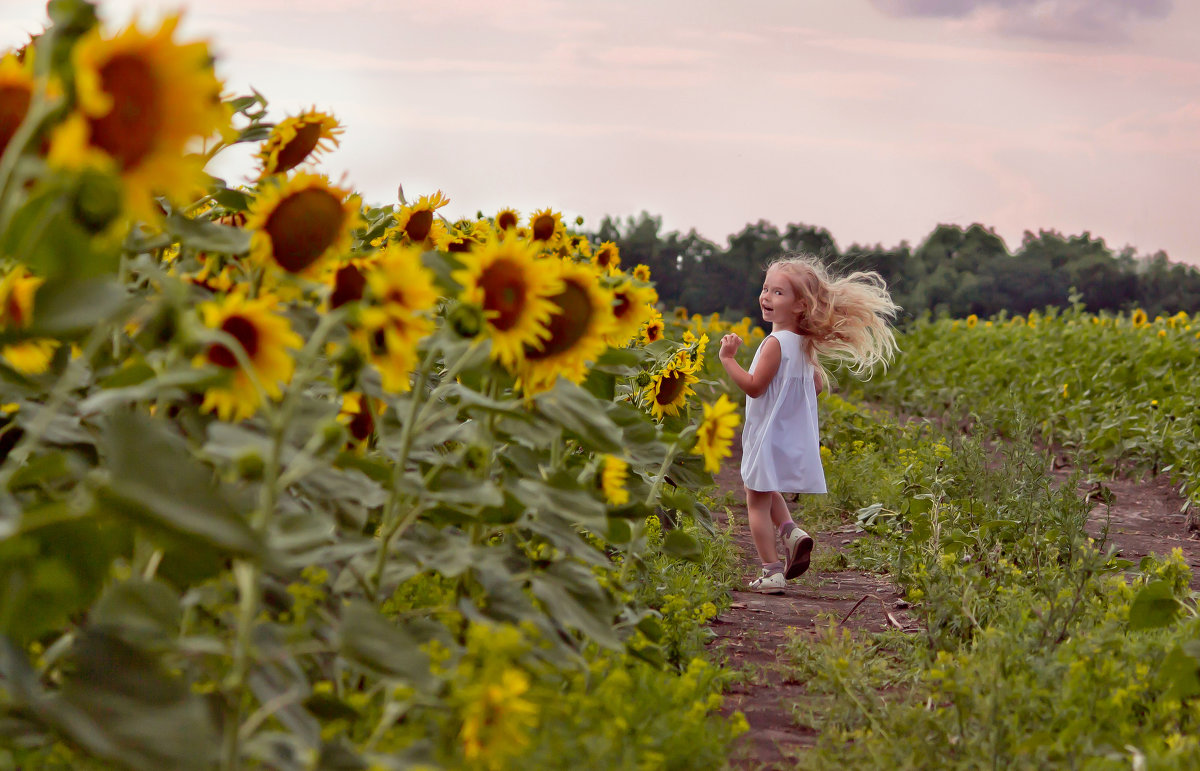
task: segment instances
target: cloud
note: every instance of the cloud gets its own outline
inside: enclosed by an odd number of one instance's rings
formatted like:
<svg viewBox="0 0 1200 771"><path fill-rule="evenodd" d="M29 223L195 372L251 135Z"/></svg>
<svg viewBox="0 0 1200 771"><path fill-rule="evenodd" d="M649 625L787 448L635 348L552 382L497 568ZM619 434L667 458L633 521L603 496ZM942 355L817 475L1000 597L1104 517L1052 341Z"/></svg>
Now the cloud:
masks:
<svg viewBox="0 0 1200 771"><path fill-rule="evenodd" d="M1100 42L1114 42L1128 39L1128 27L1134 22L1166 18L1172 11L1175 0L870 0L876 7L891 15L952 19L993 32L1008 35L1046 39Z"/></svg>

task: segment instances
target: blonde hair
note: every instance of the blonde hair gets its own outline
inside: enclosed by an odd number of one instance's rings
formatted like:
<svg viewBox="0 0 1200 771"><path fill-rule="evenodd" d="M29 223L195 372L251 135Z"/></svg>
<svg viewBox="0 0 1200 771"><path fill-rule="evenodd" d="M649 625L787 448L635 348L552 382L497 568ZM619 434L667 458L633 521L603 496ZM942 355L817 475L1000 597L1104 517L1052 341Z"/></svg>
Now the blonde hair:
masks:
<svg viewBox="0 0 1200 771"><path fill-rule="evenodd" d="M798 328L805 352L824 377L829 378L822 359L846 364L852 374L859 377L868 376L877 364L887 365L898 350L891 324L900 307L892 301L883 277L875 271L856 271L844 276L832 276L821 261L809 255L789 254L772 261L766 270L779 270L789 281L804 306L798 318Z"/></svg>

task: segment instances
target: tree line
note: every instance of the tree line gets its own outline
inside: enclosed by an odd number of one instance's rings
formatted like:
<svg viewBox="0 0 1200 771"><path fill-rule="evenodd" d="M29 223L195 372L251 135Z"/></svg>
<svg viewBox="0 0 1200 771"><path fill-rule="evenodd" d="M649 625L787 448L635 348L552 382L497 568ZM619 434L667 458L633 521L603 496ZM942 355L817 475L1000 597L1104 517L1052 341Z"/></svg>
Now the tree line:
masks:
<svg viewBox="0 0 1200 771"><path fill-rule="evenodd" d="M757 301L765 265L783 253L797 251L818 255L837 271L874 270L883 275L906 320L923 314L985 317L1004 310L1014 314L1051 306L1067 306L1073 290L1090 312L1143 309L1150 315L1200 311L1200 269L1169 260L1165 252L1140 257L1132 246L1115 252L1087 232L1071 237L1054 231L1026 232L1018 249L1012 252L991 227L940 224L914 249L906 240L893 247L858 245L841 250L827 229L796 222L781 228L761 220L728 237L724 247L699 236L695 231L662 233L661 217L642 212L638 217L605 218L593 236L600 241L611 241L619 245L622 265L646 264L651 270L661 300L666 307L684 306L691 312L757 316Z"/></svg>

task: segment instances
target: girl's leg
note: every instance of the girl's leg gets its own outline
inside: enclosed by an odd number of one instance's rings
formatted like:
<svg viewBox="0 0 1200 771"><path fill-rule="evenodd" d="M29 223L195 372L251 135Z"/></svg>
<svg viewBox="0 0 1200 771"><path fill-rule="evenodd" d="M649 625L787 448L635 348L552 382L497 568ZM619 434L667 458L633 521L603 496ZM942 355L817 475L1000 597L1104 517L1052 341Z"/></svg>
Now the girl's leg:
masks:
<svg viewBox="0 0 1200 771"><path fill-rule="evenodd" d="M770 510L771 520L775 528L778 530L787 522L794 522L786 502L781 493L774 491L771 495L771 506Z"/></svg>
<svg viewBox="0 0 1200 771"><path fill-rule="evenodd" d="M761 562L765 565L776 563L779 559L776 547L776 527L773 522L773 493L756 491L745 487L749 524L752 536Z"/></svg>

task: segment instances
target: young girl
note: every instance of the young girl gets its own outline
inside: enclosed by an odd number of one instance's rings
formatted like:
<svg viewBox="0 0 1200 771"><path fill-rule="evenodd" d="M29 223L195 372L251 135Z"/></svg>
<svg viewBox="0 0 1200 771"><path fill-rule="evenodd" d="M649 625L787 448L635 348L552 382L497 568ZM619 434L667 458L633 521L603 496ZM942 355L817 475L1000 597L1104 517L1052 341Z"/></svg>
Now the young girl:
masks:
<svg viewBox="0 0 1200 771"><path fill-rule="evenodd" d="M888 362L897 348L890 323L899 308L891 300L882 277L876 272L856 272L841 278L831 277L819 260L808 257L787 257L774 261L768 268L759 300L763 320L772 323L772 330L755 353L749 372L741 367L733 357L742 339L733 333L722 337L719 357L730 377L747 395L742 442L742 472L751 532L762 566L761 574L749 584L750 590L781 595L787 581L807 571L814 540L794 523L782 492L821 493L827 492L819 450L817 396L822 390L826 375L821 359L845 362L855 375L867 375L875 364ZM783 561L776 548L776 532L783 542Z"/></svg>

